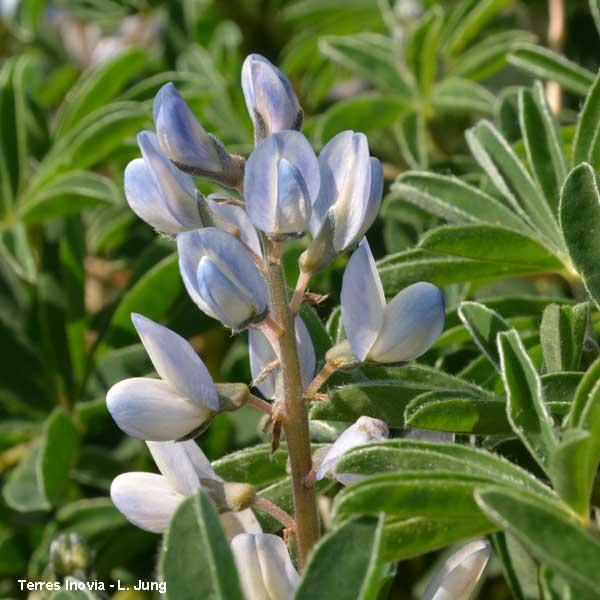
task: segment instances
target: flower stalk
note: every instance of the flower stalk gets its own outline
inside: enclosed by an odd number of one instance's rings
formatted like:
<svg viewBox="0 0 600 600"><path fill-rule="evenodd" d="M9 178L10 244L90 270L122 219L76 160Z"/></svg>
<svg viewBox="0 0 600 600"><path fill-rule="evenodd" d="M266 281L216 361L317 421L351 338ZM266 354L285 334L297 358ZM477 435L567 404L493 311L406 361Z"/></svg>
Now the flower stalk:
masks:
<svg viewBox="0 0 600 600"><path fill-rule="evenodd" d="M270 240L265 239L265 248L269 264L268 280L271 293L271 305L276 321L282 325L283 331L279 340L281 353L280 357L283 374L283 398L286 416L284 426L290 461L295 512L296 536L300 567L305 564L309 554L319 535L319 525L315 490L305 484L312 469L312 462L308 421L308 411L304 399L298 351L295 335L294 317L289 306L288 290L283 269L280 261L273 257L274 245Z"/></svg>

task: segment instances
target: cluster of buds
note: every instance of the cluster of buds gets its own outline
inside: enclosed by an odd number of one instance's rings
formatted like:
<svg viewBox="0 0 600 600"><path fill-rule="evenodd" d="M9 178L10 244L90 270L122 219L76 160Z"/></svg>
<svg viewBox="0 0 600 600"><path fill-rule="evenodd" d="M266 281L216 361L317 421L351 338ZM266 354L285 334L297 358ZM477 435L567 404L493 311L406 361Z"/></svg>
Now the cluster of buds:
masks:
<svg viewBox="0 0 600 600"><path fill-rule="evenodd" d="M377 216L383 192L383 171L379 161L371 156L365 135L346 130L333 138L317 156L300 129L303 113L291 84L279 70L262 56L250 55L241 70L243 92L254 127L256 147L247 159L229 154L224 145L204 129L174 86L168 83L157 93L153 111L156 132L141 132L137 138L143 158L133 160L125 170L125 194L131 209L154 229L176 241L180 273L189 297L204 313L235 332L249 329L250 363L255 386L266 400L253 396L245 384L216 384L192 346L178 334L138 314L132 320L159 378L134 378L117 383L107 394L108 407L117 424L129 435L145 440L161 474L125 473L114 480L110 493L116 506L132 523L151 532L163 532L181 501L203 486L219 508L226 531L233 537L232 546L246 597L277 600L292 597L298 578L283 540L276 536L263 534L252 510L258 507L253 486L221 480L192 438L204 431L218 412L236 409L247 403L275 417L271 402L281 401L284 389L279 338L282 330L272 311L273 300L267 277L272 260L278 261L285 240L311 234L312 239L299 261L301 275L289 309L295 317L297 356L306 396L309 401L333 370L365 362L396 363L415 359L429 349L444 328L444 299L438 287L421 282L404 289L388 305L365 234ZM298 311L311 275L324 269L335 257L357 245L343 278L342 313L347 339L329 352L324 370L315 377L316 359L310 334ZM363 416L315 459L314 478L337 477L341 483L351 483L335 473L336 462L350 448L386 438L390 432L384 422ZM195 188L194 175L219 184L223 190L206 198Z"/></svg>

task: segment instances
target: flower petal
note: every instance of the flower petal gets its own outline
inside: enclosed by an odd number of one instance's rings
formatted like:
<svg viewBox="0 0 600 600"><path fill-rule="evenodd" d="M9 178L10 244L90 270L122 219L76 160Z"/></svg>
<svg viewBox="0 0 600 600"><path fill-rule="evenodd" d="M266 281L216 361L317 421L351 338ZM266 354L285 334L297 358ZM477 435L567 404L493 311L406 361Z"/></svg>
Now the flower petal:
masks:
<svg viewBox="0 0 600 600"><path fill-rule="evenodd" d="M132 523L139 528L155 533L163 533L167 528L172 516L185 497L173 489L165 477L152 473L133 472L122 474L116 477L111 484L110 493L111 498L117 509Z"/></svg>
<svg viewBox="0 0 600 600"><path fill-rule="evenodd" d="M386 424L381 420L369 417L362 416L351 426L343 432L331 447L323 459L316 475L317 480L321 480L326 476L334 473L335 467L341 456L353 448L374 441L379 441L385 439L389 436L389 430Z"/></svg>
<svg viewBox="0 0 600 600"><path fill-rule="evenodd" d="M184 338L165 327L137 313L132 313L132 320L140 338L159 376L168 383L183 396L202 407L207 407L215 411L219 410L220 406L217 392L211 376L203 362L188 342Z"/></svg>
<svg viewBox="0 0 600 600"><path fill-rule="evenodd" d="M353 352L359 360L363 361L368 354L380 333L384 319L385 301L384 293L380 278L367 240L364 238L351 257L344 271L341 295L341 308L344 327Z"/></svg>
<svg viewBox="0 0 600 600"><path fill-rule="evenodd" d="M443 294L439 288L427 282L418 282L406 288L394 297L385 310L381 332L370 351L367 358L379 362L396 362L413 360L426 352L442 333L445 320L445 307Z"/></svg>
<svg viewBox="0 0 600 600"><path fill-rule="evenodd" d="M138 439L157 441L164 441L180 439L203 424L214 412L191 402L177 392L167 383L161 380L146 378L134 378L124 380L114 385L108 392L106 398L108 409L118 426L127 434Z"/></svg>
<svg viewBox="0 0 600 600"><path fill-rule="evenodd" d="M434 577L425 590L422 600L469 600L488 562L491 552L490 544L484 540L477 540L466 545L448 559Z"/></svg>

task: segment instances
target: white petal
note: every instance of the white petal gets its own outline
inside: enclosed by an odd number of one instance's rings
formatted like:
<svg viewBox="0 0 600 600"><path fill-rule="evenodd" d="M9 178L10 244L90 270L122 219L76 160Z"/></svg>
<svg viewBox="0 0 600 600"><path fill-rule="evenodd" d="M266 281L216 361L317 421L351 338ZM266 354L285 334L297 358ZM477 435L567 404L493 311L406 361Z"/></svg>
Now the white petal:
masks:
<svg viewBox="0 0 600 600"><path fill-rule="evenodd" d="M387 426L383 421L369 417L362 416L355 423L345 430L331 447L321 463L316 475L317 480L321 480L326 476L332 474L339 459L348 451L353 448L375 441L379 441L387 438L389 434L389 430Z"/></svg>
<svg viewBox="0 0 600 600"><path fill-rule="evenodd" d="M277 536L268 534L241 534L232 539L231 546L245 597L249 600L291 600L299 580L299 576L292 563L284 541Z"/></svg>
<svg viewBox="0 0 600 600"><path fill-rule="evenodd" d="M185 497L174 490L163 476L151 473L133 472L119 475L112 482L110 492L111 498L117 509L132 523L142 529L155 533L163 533L167 528L172 516Z"/></svg>
<svg viewBox="0 0 600 600"><path fill-rule="evenodd" d="M165 209L162 196L148 167L142 158L132 160L127 166L124 173L124 189L127 202L135 214L158 231L169 234L177 234L182 230L181 224L171 215L170 211Z"/></svg>
<svg viewBox="0 0 600 600"><path fill-rule="evenodd" d="M262 529L251 508L249 508L244 510L235 512L228 512L220 514L220 520L226 535L230 540L242 533L262 533Z"/></svg>
<svg viewBox="0 0 600 600"><path fill-rule="evenodd" d="M182 395L202 407L208 407L217 412L220 407L217 392L211 376L203 362L188 342L184 338L165 327L137 313L132 313L132 320L140 338L159 376L173 387Z"/></svg>
<svg viewBox="0 0 600 600"><path fill-rule="evenodd" d="M450 557L436 574L425 590L422 600L469 600L474 589L483 572L491 554L490 544L484 540L478 540L468 544Z"/></svg>
<svg viewBox="0 0 600 600"><path fill-rule="evenodd" d="M251 222L244 208L232 204L228 204L224 202L228 197L220 194L210 194L206 200L211 210L224 220L228 222L240 231L241 240L251 248L257 255L262 256L262 250L258 234Z"/></svg>
<svg viewBox="0 0 600 600"><path fill-rule="evenodd" d="M363 236L368 230L376 219L380 209L382 199L384 184L384 178L383 169L381 163L377 158L370 157L371 169L371 187L363 222L357 239Z"/></svg>
<svg viewBox="0 0 600 600"><path fill-rule="evenodd" d="M385 299L383 288L368 242L365 237L351 257L344 271L341 295L341 308L344 327L353 352L359 360L363 361L368 354L380 333L384 321Z"/></svg>
<svg viewBox="0 0 600 600"><path fill-rule="evenodd" d="M445 311L444 298L440 289L430 283L420 282L407 287L394 297L385 310L381 332L370 351L367 358L379 362L396 362L413 360L426 352L442 333L445 320Z"/></svg>
<svg viewBox="0 0 600 600"><path fill-rule="evenodd" d="M167 383L161 380L146 378L132 378L117 383L108 391L106 400L108 409L118 426L130 436L144 440L159 441L176 440L186 435L204 423L213 413L210 409L201 407L189 401L177 392Z"/></svg>
<svg viewBox="0 0 600 600"><path fill-rule="evenodd" d="M201 479L219 479L214 472L208 460L194 441L190 440L183 442L146 442L152 456L160 471L174 489L181 494L187 496L194 494L201 484Z"/></svg>

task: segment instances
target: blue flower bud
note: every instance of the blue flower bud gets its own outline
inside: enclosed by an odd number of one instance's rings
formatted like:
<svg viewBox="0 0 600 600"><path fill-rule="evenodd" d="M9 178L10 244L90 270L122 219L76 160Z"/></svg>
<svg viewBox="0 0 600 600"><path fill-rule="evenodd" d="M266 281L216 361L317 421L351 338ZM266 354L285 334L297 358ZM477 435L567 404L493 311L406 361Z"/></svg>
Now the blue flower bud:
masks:
<svg viewBox="0 0 600 600"><path fill-rule="evenodd" d="M257 143L271 134L279 131L288 129L299 130L302 124L303 112L290 82L281 71L265 58L257 54L251 54L245 59L242 70L242 87L248 111L255 127L255 139Z"/></svg>
<svg viewBox="0 0 600 600"><path fill-rule="evenodd" d="M160 146L172 162L182 170L191 174L218 182L230 187L238 187L243 178L243 161L241 157L231 156L218 140L205 131L172 83L168 83L160 89L154 101L153 112L155 125Z"/></svg>
<svg viewBox="0 0 600 600"><path fill-rule="evenodd" d="M281 131L270 136L259 144L252 153L247 162L244 183L244 193L248 215L253 225L271 237L302 236L308 227L311 211L311 207L317 196L319 188L319 169L317 159L308 141L299 131Z"/></svg>
<svg viewBox="0 0 600 600"><path fill-rule="evenodd" d="M359 360L385 363L402 362L412 360L426 352L442 333L445 319L444 297L440 289L430 283L420 282L407 287L399 293L386 305L384 292L370 248L365 237L351 257L344 273L341 296L342 316L346 333L353 352Z"/></svg>
<svg viewBox="0 0 600 600"><path fill-rule="evenodd" d="M160 148L155 133L143 132L138 135L138 142L144 158L132 160L125 169L124 184L126 198L131 208L140 218L160 232L167 234L175 234L188 230L196 229L203 226L199 211L198 198L192 177L182 172L173 165Z"/></svg>
<svg viewBox="0 0 600 600"><path fill-rule="evenodd" d="M241 241L234 236L216 228L211 227L181 234L177 238L180 272L189 295L202 311L234 330L239 330L251 323L262 321L268 312L268 290L266 282Z"/></svg>
<svg viewBox="0 0 600 600"><path fill-rule="evenodd" d="M383 171L380 163L376 158L370 157L367 139L363 134L346 131L337 135L324 147L319 156L320 178L320 187L318 197L313 205L310 227L314 240L301 259L301 269L306 272L316 272L323 269L338 254L348 249L360 240L376 218L381 202L383 190Z"/></svg>

